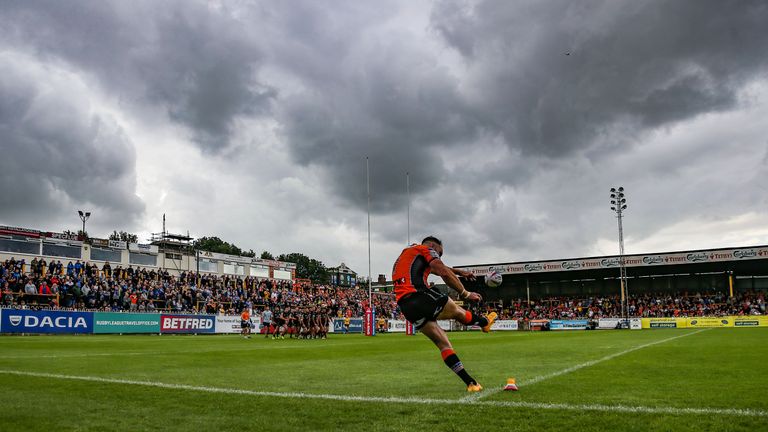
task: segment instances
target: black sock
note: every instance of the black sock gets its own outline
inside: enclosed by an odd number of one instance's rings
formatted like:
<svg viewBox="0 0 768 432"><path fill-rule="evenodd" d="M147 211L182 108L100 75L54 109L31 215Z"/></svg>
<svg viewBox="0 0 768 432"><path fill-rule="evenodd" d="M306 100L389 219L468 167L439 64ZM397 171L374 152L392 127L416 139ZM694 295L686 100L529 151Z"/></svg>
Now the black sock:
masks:
<svg viewBox="0 0 768 432"><path fill-rule="evenodd" d="M466 311L464 324L469 326L476 325L482 327L488 326L488 321L486 317L478 314L474 314L470 311Z"/></svg>
<svg viewBox="0 0 768 432"><path fill-rule="evenodd" d="M466 385L477 384L477 382L467 373L458 357L452 349L447 349L440 352L446 365L463 380Z"/></svg>

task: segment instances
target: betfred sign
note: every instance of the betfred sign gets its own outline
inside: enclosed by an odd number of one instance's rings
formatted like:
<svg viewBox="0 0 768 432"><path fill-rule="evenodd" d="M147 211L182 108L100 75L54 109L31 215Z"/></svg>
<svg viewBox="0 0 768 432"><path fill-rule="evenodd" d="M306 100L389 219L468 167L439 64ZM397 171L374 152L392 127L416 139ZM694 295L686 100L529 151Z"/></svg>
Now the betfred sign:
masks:
<svg viewBox="0 0 768 432"><path fill-rule="evenodd" d="M161 333L214 333L215 327L215 317L208 315L168 315L162 314L160 321L160 329Z"/></svg>
<svg viewBox="0 0 768 432"><path fill-rule="evenodd" d="M16 310L6 309L0 318L0 330L4 333L93 333L93 313L87 312L42 311Z"/></svg>

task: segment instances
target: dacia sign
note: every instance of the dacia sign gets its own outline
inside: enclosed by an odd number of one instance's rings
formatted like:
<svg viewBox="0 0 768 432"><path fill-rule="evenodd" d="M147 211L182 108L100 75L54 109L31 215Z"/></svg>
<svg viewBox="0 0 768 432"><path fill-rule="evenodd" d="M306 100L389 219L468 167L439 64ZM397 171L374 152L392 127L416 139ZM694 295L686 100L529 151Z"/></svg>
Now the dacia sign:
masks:
<svg viewBox="0 0 768 432"><path fill-rule="evenodd" d="M93 333L93 313L89 312L45 311L36 311L5 309L0 318L0 331L4 333Z"/></svg>

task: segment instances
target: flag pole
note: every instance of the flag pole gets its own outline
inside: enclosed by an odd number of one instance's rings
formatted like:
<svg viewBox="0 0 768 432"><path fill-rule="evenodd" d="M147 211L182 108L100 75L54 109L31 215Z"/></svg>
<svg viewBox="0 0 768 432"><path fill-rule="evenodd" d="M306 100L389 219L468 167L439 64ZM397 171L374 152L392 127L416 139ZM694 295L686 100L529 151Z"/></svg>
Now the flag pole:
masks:
<svg viewBox="0 0 768 432"><path fill-rule="evenodd" d="M369 306L373 310L372 299L371 269L371 236L370 213L370 180L369 163L369 159L370 158L366 157L366 165L367 187L367 214L368 236L368 276Z"/></svg>
<svg viewBox="0 0 768 432"><path fill-rule="evenodd" d="M409 174L410 173L406 172L406 178L407 200L407 246L411 245L410 238L410 189Z"/></svg>

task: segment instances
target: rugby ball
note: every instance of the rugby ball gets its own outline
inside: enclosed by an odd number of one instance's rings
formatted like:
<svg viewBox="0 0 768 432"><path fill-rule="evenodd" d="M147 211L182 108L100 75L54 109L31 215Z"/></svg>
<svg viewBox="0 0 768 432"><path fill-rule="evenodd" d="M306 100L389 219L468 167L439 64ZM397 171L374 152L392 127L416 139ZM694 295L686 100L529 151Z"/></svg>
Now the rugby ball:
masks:
<svg viewBox="0 0 768 432"><path fill-rule="evenodd" d="M488 272L485 276L485 284L489 287L494 288L499 286L502 282L502 275L498 272L493 270Z"/></svg>

